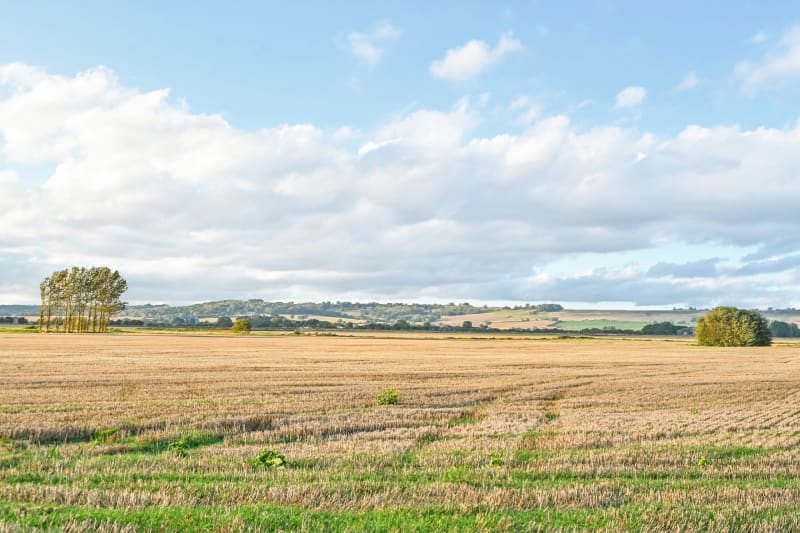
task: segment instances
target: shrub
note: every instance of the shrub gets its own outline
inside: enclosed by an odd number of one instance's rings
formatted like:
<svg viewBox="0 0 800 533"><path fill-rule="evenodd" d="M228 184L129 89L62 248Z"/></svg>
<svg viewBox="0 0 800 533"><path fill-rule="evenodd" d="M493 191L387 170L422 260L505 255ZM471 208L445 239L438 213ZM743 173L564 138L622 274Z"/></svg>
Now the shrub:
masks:
<svg viewBox="0 0 800 533"><path fill-rule="evenodd" d="M399 403L399 391L395 388L385 388L377 397L377 405L395 405Z"/></svg>
<svg viewBox="0 0 800 533"><path fill-rule="evenodd" d="M232 332L241 334L245 334L250 333L251 329L251 324L248 318L237 318L233 324L232 328Z"/></svg>
<svg viewBox="0 0 800 533"><path fill-rule="evenodd" d="M270 467L274 467L285 466L287 462L285 456L281 454L274 450L265 449L257 456L257 463L263 466Z"/></svg>
<svg viewBox="0 0 800 533"><path fill-rule="evenodd" d="M772 337L767 320L756 311L739 309L734 307L716 307L698 320L696 330L698 344L705 346L767 346L771 344Z"/></svg>

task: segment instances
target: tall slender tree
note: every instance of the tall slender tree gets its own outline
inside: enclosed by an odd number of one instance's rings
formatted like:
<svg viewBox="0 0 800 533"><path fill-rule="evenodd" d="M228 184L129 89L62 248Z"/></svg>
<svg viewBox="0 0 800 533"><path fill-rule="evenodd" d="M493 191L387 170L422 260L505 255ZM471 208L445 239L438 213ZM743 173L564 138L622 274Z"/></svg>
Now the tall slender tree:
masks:
<svg viewBox="0 0 800 533"><path fill-rule="evenodd" d="M40 309L39 331L44 332L54 331L73 332L107 332L111 317L125 308L126 303L121 300L121 296L127 289L127 281L116 271L112 271L107 267L94 267L87 269L83 267L74 267L55 272L40 284L41 305Z"/></svg>

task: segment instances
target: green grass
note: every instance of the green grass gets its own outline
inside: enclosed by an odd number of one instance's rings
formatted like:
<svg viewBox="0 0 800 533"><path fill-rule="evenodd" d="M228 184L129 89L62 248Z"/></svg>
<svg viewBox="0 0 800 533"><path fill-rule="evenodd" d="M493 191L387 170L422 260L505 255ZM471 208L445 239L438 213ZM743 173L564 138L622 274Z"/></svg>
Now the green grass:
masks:
<svg viewBox="0 0 800 533"><path fill-rule="evenodd" d="M448 426L452 427L464 425L470 425L475 424L480 420L474 415L465 415L452 418L448 421Z"/></svg>
<svg viewBox="0 0 800 533"><path fill-rule="evenodd" d="M72 505L33 505L14 502L0 502L0 521L29 528L52 530L62 529L69 524L81 524L86 530L110 523L132 526L143 531L209 531L239 529L271 531L372 531L376 532L467 531L485 530L508 531L550 531L560 528L569 531L597 530L603 528L634 531L659 530L695 523L702 528L714 526L716 531L738 530L746 526L750 531L758 524L774 526L774 530L792 531L800 522L800 510L795 506L784 506L760 512L741 510L721 514L713 507L702 506L678 507L664 504L626 505L612 508L572 509L539 508L526 510L498 510L478 509L466 512L460 509L434 506L410 509L406 508L337 512L271 504L246 505L237 507L211 506L163 508L157 507L131 511L108 508L89 508Z"/></svg>
<svg viewBox="0 0 800 533"><path fill-rule="evenodd" d="M510 455L502 450L455 450L453 457L461 465L431 467L438 452L412 449L404 452L355 454L340 464L311 459L288 462L285 467L268 469L252 464L252 457L233 458L170 453L170 444L185 439L189 450L222 443L219 438L208 432L192 432L170 441L162 441L151 450L135 446L111 455L90 453L102 444L35 445L4 440L0 451L0 495L10 487L110 492L135 490L141 494L188 494L199 503L192 505L165 505L123 509L102 505L64 505L56 502L18 501L0 496L0 522L27 528L57 530L75 526L90 530L108 524L131 526L142 531L209 531L232 529L335 531L395 531L554 530L580 531L603 528L643 531L675 529L677 523L691 531L703 530L715 524L731 529L774 523L776 530L793 530L800 522L799 508L777 506L748 513L735 507L707 504L667 506L640 501L655 493L692 493L698 495L736 489L743 491L776 490L799 491L800 479L791 474L766 476L730 471L732 464L753 464L761 458L785 450L742 446L629 446L610 449L541 450L520 448ZM418 492L436 487L453 487L457 493L469 489L484 491L571 491L578 495L605 486L603 500L579 506L490 507L474 501L461 509L442 505L405 506L358 510L239 501L260 485L274 488L278 494L301 487L318 487L314 502L347 495L348 503L391 492L406 501ZM640 468L601 471L572 469L596 454L628 454L638 452L685 461L685 466L654 468L655 463L643 462ZM532 431L506 437L517 440L554 438L559 433ZM80 460L91 475L74 474ZM708 459L702 469L693 464L700 455ZM104 430L101 435L111 437L116 434Z"/></svg>
<svg viewBox="0 0 800 533"><path fill-rule="evenodd" d="M38 328L34 326L19 325L21 326L12 326L0 327L0 333L38 333Z"/></svg>

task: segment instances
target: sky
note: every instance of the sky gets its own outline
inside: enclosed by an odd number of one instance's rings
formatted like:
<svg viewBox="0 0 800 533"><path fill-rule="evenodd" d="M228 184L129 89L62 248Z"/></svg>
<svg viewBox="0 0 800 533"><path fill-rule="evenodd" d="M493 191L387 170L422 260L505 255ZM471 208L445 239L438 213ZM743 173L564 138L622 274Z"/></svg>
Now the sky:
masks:
<svg viewBox="0 0 800 533"><path fill-rule="evenodd" d="M322 300L491 303L558 302L577 307L642 308L729 305L766 308L800 306L800 3L787 1L369 2L36 1L2 3L0 22L0 304L37 303L39 282L55 270L75 265L117 268L129 282L128 301L179 304L229 298L306 301Z"/></svg>

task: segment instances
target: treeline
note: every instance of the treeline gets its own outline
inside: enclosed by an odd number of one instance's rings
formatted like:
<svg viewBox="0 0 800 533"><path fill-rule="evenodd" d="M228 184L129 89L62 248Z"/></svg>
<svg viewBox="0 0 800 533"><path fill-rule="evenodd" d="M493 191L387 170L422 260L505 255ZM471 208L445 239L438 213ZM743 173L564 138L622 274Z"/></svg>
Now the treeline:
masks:
<svg viewBox="0 0 800 533"><path fill-rule="evenodd" d="M375 302L362 303L342 301L326 301L314 303L278 302L270 302L259 299L248 300L226 300L175 307L164 305L147 305L131 306L127 313L129 318L151 319L160 322L170 322L179 317L189 323L199 318L218 317L287 315L294 320L302 320L314 317L327 317L332 323L339 319L358 319L370 322L393 323L399 320L405 320L411 323L435 322L443 317L514 309L529 309L532 313L560 311L564 308L557 304L545 304L503 307L475 306L467 302L460 303L436 304L381 303Z"/></svg>
<svg viewBox="0 0 800 533"><path fill-rule="evenodd" d="M566 330L555 328L519 328L505 329L493 328L486 324L474 327L466 320L462 326L435 324L428 322L414 324L402 319L391 323L377 322L357 323L340 320L330 321L313 318L296 320L279 315L265 316L237 316L236 320L245 319L249 322L252 330L337 330L398 331L461 332L507 334L511 333L526 334L544 334L623 335L630 336L643 334L639 330L619 329L614 327L594 328L585 328L577 330ZM178 318L168 321L163 321L132 319L113 320L112 325L123 326L141 326L145 328L160 328L188 330L230 330L234 323L232 317L218 317L215 322L191 322Z"/></svg>
<svg viewBox="0 0 800 533"><path fill-rule="evenodd" d="M23 317L17 317L8 316L4 317L0 317L0 324L27 324L28 322L27 318Z"/></svg>
<svg viewBox="0 0 800 533"><path fill-rule="evenodd" d="M43 332L55 331L72 332L104 332L108 330L111 317L124 309L126 304L120 298L127 289L127 281L116 271L112 271L106 267L85 268L73 267L55 272L40 284L41 305L39 313L39 330Z"/></svg>
<svg viewBox="0 0 800 533"><path fill-rule="evenodd" d="M772 336L776 338L800 338L800 329L796 324L779 321L774 321L769 325Z"/></svg>
<svg viewBox="0 0 800 533"><path fill-rule="evenodd" d="M338 329L388 331L486 332L495 333L523 333L601 335L684 335L688 336L694 334L693 328L669 322L662 322L645 325L641 330L621 329L611 326L600 328L585 328L573 330L554 328L517 328L505 329L493 328L487 325L474 326L467 320L461 326L432 324L428 322L420 324L414 324L401 320L391 323L368 323L358 324L341 320L331 321L316 319L305 319L295 320L279 315L272 316L240 316L235 318L246 318L254 330L286 330L303 329L326 330ZM160 321L124 318L110 321L110 326L125 327L168 328L207 330L213 329L229 330L235 322L231 317L220 317L214 322L188 322L180 318L169 321ZM800 338L800 328L795 324L778 321L774 321L769 324L774 338Z"/></svg>
<svg viewBox="0 0 800 533"><path fill-rule="evenodd" d="M680 326L668 321L666 322L660 322L645 325L640 332L645 335L677 335L682 331L689 329L685 326Z"/></svg>

